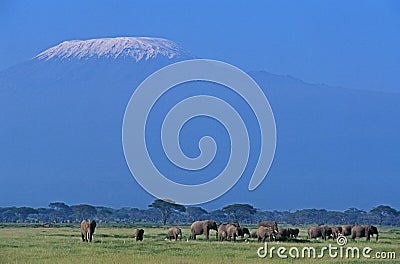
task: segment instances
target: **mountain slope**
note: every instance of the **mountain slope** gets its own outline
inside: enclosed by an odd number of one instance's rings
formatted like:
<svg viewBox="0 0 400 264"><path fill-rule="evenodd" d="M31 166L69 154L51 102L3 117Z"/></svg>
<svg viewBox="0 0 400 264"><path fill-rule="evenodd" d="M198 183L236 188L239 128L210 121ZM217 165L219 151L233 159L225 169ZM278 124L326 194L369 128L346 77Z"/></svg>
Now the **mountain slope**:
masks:
<svg viewBox="0 0 400 264"><path fill-rule="evenodd" d="M117 207L126 206L145 207L153 198L142 189L132 178L124 160L121 139L122 120L126 105L135 88L151 73L164 66L182 59L192 58L184 49L175 50L174 45L169 49L166 44L147 40L139 50L129 49L139 43L125 38L85 41L85 48L78 48L80 42L65 42L42 53L35 58L0 73L0 121L2 125L0 141L0 181L0 206L15 205L45 206L50 201L64 201L69 204L90 203ZM250 72L251 76L258 82L268 97L276 118L278 138L276 155L270 173L261 186L253 192L248 192L247 187L257 154L257 149L252 150L249 167L240 181L230 192L207 206L214 207L236 202L249 202L262 209L281 209L315 207L342 209L353 207L368 208L379 203L387 203L399 208L394 182L398 182L396 172L400 171L398 160L400 125L396 121L400 115L399 95L339 88L305 83L292 77L274 75L266 72ZM158 130L166 110L178 100L196 94L209 94L224 98L233 103L251 119L246 107L235 95L217 85L193 83L178 88L159 102L161 112L151 115L157 123L148 129L154 133L149 146L154 152L152 158L161 161L160 169L173 174L172 178L183 182L210 179L223 168L227 158L226 132L218 123L200 119L185 126L182 132L182 149L191 156L198 154L197 141L200 136L209 133L216 136L221 157L207 170L188 179L184 171L176 170L166 162L160 148ZM250 135L257 135L256 129L250 124Z"/></svg>

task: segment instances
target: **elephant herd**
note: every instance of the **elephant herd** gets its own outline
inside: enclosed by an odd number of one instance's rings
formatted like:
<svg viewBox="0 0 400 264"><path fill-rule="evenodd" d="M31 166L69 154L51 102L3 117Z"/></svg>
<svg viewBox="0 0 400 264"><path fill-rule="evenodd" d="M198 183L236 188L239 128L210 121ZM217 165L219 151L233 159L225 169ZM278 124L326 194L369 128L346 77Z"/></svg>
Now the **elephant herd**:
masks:
<svg viewBox="0 0 400 264"><path fill-rule="evenodd" d="M209 238L209 233L211 229L216 231L216 237L218 241L222 241L227 240L236 241L236 238L239 237L244 238L245 235L248 235L249 237L258 238L258 242L263 241L267 238L271 240L275 240L279 232L278 226L276 222L268 221L263 221L259 223L257 231L250 233L250 229L243 227L236 223L230 223L226 222L221 224L217 226L216 222L212 220L205 220L201 221L197 221L193 222L190 229L191 233L190 238L195 240L197 235L201 235L204 234L207 241ZM295 232L292 234L299 234L297 229L297 233Z"/></svg>
<svg viewBox="0 0 400 264"><path fill-rule="evenodd" d="M345 236L350 236L352 240L359 238L366 237L366 240L369 241L371 236L376 235L376 241L378 241L378 230L375 226L371 225L354 225L332 226L322 225L320 226L313 226L308 228L307 232L310 239L315 238L321 238L325 240L330 238L335 239L340 235Z"/></svg>
<svg viewBox="0 0 400 264"><path fill-rule="evenodd" d="M278 228L277 222L271 221L262 221L258 223L257 230L250 233L250 229L241 226L236 223L223 223L219 225L213 220L194 221L190 228L190 238L195 240L197 235L205 235L205 240L209 239L210 230L215 230L217 240L220 241L228 240L235 241L239 237L244 238L245 235L252 238L257 238L258 242L263 242L267 239L270 241L275 241L279 236L282 240L287 238L296 239L301 231L297 228ZM325 240L330 238L335 239L341 235L344 236L350 236L353 240L357 238L365 237L368 242L371 236L376 235L376 241L378 241L378 231L376 227L371 225L366 225L362 226L358 225L328 226L324 224L319 226L312 226L308 228L307 233L309 239L321 238ZM81 223L81 233L82 241L87 242L91 242L96 226L96 222L94 221L83 220ZM182 239L182 230L178 227L174 226L169 228L167 231L167 239L172 240ZM134 236L137 241L143 241L144 229L134 229Z"/></svg>

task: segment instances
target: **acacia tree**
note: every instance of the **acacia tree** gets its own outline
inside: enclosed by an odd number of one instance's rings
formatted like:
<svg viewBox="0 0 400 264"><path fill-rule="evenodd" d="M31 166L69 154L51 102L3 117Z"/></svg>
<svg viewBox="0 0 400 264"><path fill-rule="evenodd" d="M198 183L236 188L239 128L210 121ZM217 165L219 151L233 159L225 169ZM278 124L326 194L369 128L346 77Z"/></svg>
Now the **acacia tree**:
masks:
<svg viewBox="0 0 400 264"><path fill-rule="evenodd" d="M48 206L54 211L52 212L54 216L56 221L62 221L67 219L71 216L73 212L71 208L69 206L62 202L51 202Z"/></svg>
<svg viewBox="0 0 400 264"><path fill-rule="evenodd" d="M20 220L25 221L28 216L28 215L33 214L37 214L37 210L30 207L18 207L20 208L15 208L14 211L19 217Z"/></svg>
<svg viewBox="0 0 400 264"><path fill-rule="evenodd" d="M344 211L345 216L346 214L347 222L349 223L354 224L358 224L363 221L362 220L363 216L367 215L366 214L366 211L357 209L358 208L350 208Z"/></svg>
<svg viewBox="0 0 400 264"><path fill-rule="evenodd" d="M172 213L177 212L185 212L186 210L184 206L179 204L174 203L173 201L169 201L160 199L156 199L153 203L148 206L154 208L158 209L161 215L161 220L163 225L165 226L167 221L170 217Z"/></svg>
<svg viewBox="0 0 400 264"><path fill-rule="evenodd" d="M95 217L97 213L97 211L95 207L90 205L85 204L81 204L79 205L75 205L71 206L71 208L73 212L73 214L78 221L85 219L90 219Z"/></svg>
<svg viewBox="0 0 400 264"><path fill-rule="evenodd" d="M204 209L200 207L187 207L186 210L188 216L188 220L194 222L192 221L200 220L204 220L203 218L207 216L208 214L208 212Z"/></svg>
<svg viewBox="0 0 400 264"><path fill-rule="evenodd" d="M384 205L380 205L370 210L370 213L377 216L379 219L379 225L382 225L383 219L386 217L395 217L399 215L399 212L397 211L393 208L389 206Z"/></svg>
<svg viewBox="0 0 400 264"><path fill-rule="evenodd" d="M257 209L252 206L248 204L233 204L227 206L223 208L222 209L223 212L230 216L233 221L239 223L237 222L242 221L249 218L250 216L255 214L257 210Z"/></svg>

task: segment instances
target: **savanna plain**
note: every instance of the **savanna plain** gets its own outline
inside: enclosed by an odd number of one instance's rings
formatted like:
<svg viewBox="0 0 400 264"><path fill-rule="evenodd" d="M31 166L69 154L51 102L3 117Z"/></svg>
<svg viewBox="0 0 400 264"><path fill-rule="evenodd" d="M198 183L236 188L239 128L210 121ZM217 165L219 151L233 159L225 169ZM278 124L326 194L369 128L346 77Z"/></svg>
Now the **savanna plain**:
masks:
<svg viewBox="0 0 400 264"><path fill-rule="evenodd" d="M268 242L268 250L276 246L272 259L268 254L265 258L258 257L257 250L265 243L258 243L256 238L239 238L236 242L230 241L218 242L215 236L215 231L210 231L210 240L206 241L204 235L199 235L196 240L190 240L190 227L182 227L183 235L182 240L172 241L166 240L168 227L147 227L139 226L131 227L103 226L99 225L96 229L92 242L88 243L81 240L79 226L44 227L9 225L0 225L0 263L400 263L400 227L379 227L379 241L376 242L374 236L369 242L362 238L352 242L349 238L348 244L342 247L360 247L360 255L363 248L369 247L373 250L369 254L372 258L359 257L361 258L331 258L327 252L320 258L294 258L290 257L283 259L277 256L276 248L283 247L287 249L284 253L288 256L288 251L292 247L297 247L300 251L304 247L314 247L318 254L324 246L338 246L335 240L307 240L307 227L300 228L299 240ZM145 232L143 241L135 241L133 231L135 227L144 228ZM390 259L377 259L375 253L382 252L387 257L391 254ZM250 231L256 230L255 226L250 226Z"/></svg>

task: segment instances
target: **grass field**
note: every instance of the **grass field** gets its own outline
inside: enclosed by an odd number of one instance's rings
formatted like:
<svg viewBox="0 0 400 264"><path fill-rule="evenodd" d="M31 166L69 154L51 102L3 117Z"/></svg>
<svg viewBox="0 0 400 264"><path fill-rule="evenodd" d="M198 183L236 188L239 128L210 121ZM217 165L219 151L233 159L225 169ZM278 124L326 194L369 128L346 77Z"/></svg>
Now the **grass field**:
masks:
<svg viewBox="0 0 400 264"><path fill-rule="evenodd" d="M236 242L225 241L221 242L216 241L214 230L210 232L211 241L205 241L203 236L199 236L196 241L191 240L187 241L189 234L189 228L183 228L184 238L180 241L165 241L166 235L166 228L145 228L144 242L136 242L133 237L133 228L106 227L98 226L92 243L83 243L80 238L80 232L79 227L42 228L7 226L0 228L0 263L246 263L392 263L400 263L400 228L380 228L380 235L378 243L374 240L367 242L363 239L356 241L350 241L342 248L351 247L357 247L361 250L365 247L371 247L370 260L361 256L360 259L352 258L331 258L326 250L323 259L296 258L289 257L285 259L278 258L276 249L272 257L258 258L257 249L265 244L257 243L256 239L240 240ZM318 254L323 246L337 246L336 241L306 241L306 230L301 228L300 237L302 242L268 242L268 247L284 247L288 249L284 254L288 255L288 250L292 247L302 248L311 246L316 248ZM395 252L397 260L379 260L374 257L376 252Z"/></svg>

